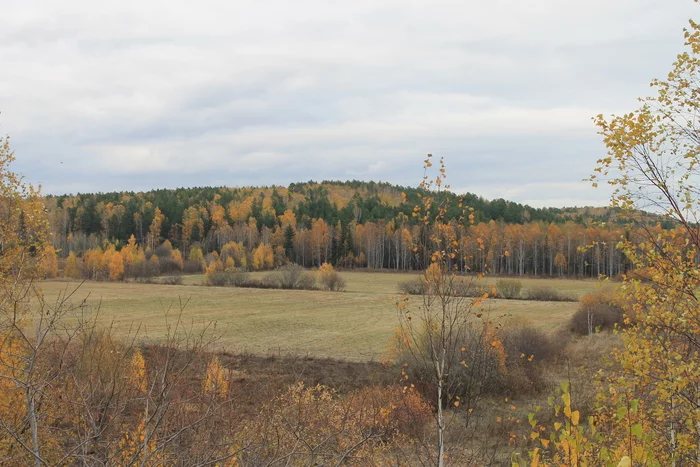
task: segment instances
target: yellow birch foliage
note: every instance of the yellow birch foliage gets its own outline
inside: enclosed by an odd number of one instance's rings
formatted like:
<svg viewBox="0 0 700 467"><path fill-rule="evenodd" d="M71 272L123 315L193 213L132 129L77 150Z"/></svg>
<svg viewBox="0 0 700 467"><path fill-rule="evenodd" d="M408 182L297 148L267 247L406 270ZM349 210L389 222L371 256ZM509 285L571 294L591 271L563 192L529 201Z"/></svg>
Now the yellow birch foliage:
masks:
<svg viewBox="0 0 700 467"><path fill-rule="evenodd" d="M56 251L52 245L48 244L44 248L40 255L40 261L39 265L40 273L43 277L48 278L55 278L58 274L58 267L57 256Z"/></svg>
<svg viewBox="0 0 700 467"><path fill-rule="evenodd" d="M121 254L115 251L112 255L109 266L109 276L110 280L121 280L124 275L124 264L123 259Z"/></svg>
<svg viewBox="0 0 700 467"><path fill-rule="evenodd" d="M274 252L272 248L269 244L260 244L253 252L252 266L254 270L272 269L274 266Z"/></svg>
<svg viewBox="0 0 700 467"><path fill-rule="evenodd" d="M203 254L201 248L195 247L190 250L188 257L189 261L200 265L200 270L203 271L206 269L206 262Z"/></svg>
<svg viewBox="0 0 700 467"><path fill-rule="evenodd" d="M644 450L650 455L646 460L664 465L700 465L700 318L697 291L700 284L700 271L696 260L700 252L700 236L696 227L700 216L700 199L697 195L698 167L700 160L700 127L697 122L700 104L700 26L692 20L686 32L686 50L678 56L666 80L654 80L651 85L658 90L657 95L643 100L640 108L628 114L607 119L600 115L595 120L609 152L596 169L613 188L611 204L622 208L624 213L638 222L649 222L638 218L637 208L651 206L675 226L668 230L648 228L644 240L636 245L624 238L618 245L635 269L645 270L646 280L632 279L626 280L620 291L628 304L626 326L621 333L624 346L613 354L622 371L609 377L609 385L617 392L605 398L607 408L622 410L634 403L644 407L638 417L639 428L631 436L627 416L621 418L617 436L634 439L626 453L636 463L643 456L634 449L645 441Z"/></svg>
<svg viewBox="0 0 700 467"><path fill-rule="evenodd" d="M0 419L11 428L15 429L21 426L26 412L26 401L23 390L10 378L22 379L24 365L22 359L26 352L22 341L10 333L6 333L0 337L0 375L4 376L0 378ZM10 435L3 430L0 434L0 458L8 457L11 450L16 448L16 444Z"/></svg>
<svg viewBox="0 0 700 467"><path fill-rule="evenodd" d="M330 276L335 273L335 271L332 265L324 262L319 268L317 273L318 277L318 280L323 283L327 281L329 277Z"/></svg>
<svg viewBox="0 0 700 467"><path fill-rule="evenodd" d="M204 393L222 399L226 398L228 394L229 388L228 373L226 369L222 366L218 357L214 357L206 366L206 371L205 378L203 382L203 389Z"/></svg>
<svg viewBox="0 0 700 467"><path fill-rule="evenodd" d="M700 283L700 270L697 259L700 255L700 234L697 227L700 216L700 199L697 195L700 140L697 116L700 112L700 26L692 21L685 32L686 50L678 56L666 80L653 80L656 96L643 99L641 107L627 114L610 118L600 115L594 119L609 153L599 161L591 182L606 181L612 188L611 205L620 208L621 214L642 227L643 239L635 244L623 236L618 244L635 272L643 271L643 280L636 274L626 277L619 291L627 315L621 331L622 345L611 353L616 364L604 374L595 417L588 425L585 443L562 435L550 439L554 452L532 452L532 465L642 465L647 466L700 465L700 306L697 293ZM666 230L654 227L658 218L650 218L638 208L653 210L674 228Z"/></svg>
<svg viewBox="0 0 700 467"><path fill-rule="evenodd" d="M147 389L147 377L145 360L140 350L137 347L132 356L130 368L129 380L133 387L141 393L145 393Z"/></svg>
<svg viewBox="0 0 700 467"><path fill-rule="evenodd" d="M38 258L36 252L41 252L48 245L49 231L49 225L39 191L32 186L24 183L21 177L10 171L9 167L15 160L14 154L10 147L10 141L8 137L0 138L0 286L4 285L7 281L14 282L37 277Z"/></svg>
<svg viewBox="0 0 700 467"><path fill-rule="evenodd" d="M78 259L74 252L71 251L66 259L65 265L63 273L65 278L72 278L77 279L81 277L80 264Z"/></svg>
<svg viewBox="0 0 700 467"><path fill-rule="evenodd" d="M179 249L174 249L171 253L171 257L172 261L176 264L179 269L182 270L184 266L184 262L183 259L182 254Z"/></svg>

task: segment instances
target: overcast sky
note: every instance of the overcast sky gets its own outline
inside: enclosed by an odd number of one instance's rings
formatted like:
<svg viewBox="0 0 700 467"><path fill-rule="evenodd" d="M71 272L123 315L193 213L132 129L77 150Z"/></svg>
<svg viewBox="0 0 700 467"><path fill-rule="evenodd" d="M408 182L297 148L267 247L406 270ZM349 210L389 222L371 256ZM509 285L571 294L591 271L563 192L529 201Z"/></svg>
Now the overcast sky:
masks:
<svg viewBox="0 0 700 467"><path fill-rule="evenodd" d="M650 94L649 80L666 75L683 42L682 29L699 8L690 0L590 0L334 1L205 1L189 2L125 0L117 1L0 1L0 134L10 134L18 161L15 168L50 193L147 189L178 186L287 184L311 179L376 180L415 186L422 176L422 160L428 151L445 158L452 186L490 199L500 197L539 206L603 205L608 194L581 181L605 152L590 117L633 110L638 96Z"/></svg>

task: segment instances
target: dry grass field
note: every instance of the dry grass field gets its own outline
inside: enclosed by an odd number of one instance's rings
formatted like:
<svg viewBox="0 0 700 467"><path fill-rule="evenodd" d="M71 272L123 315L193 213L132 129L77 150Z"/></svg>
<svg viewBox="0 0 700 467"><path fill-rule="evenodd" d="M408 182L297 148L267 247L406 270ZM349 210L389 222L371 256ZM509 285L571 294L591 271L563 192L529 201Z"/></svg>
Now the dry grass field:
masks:
<svg viewBox="0 0 700 467"><path fill-rule="evenodd" d="M399 295L397 283L414 278L418 275L369 272L342 272L347 286L345 292L269 290L245 288L222 288L201 286L203 276L185 276L184 285L175 286L151 284L99 282L47 281L40 284L49 301L80 286L71 300L76 305L85 299L88 310L98 310L100 323L114 325L118 334L125 335L139 328L139 340L157 340L164 335L166 311L170 309L170 321L177 315L180 301L187 302L183 312L184 320L197 326L216 322L215 333L221 336L217 345L231 352L247 352L259 355L276 354L308 355L358 361L375 361L383 359L398 323L395 304ZM507 314L513 317L523 318L547 329L554 329L566 323L578 304L570 302L543 302L512 300L492 300L487 304L493 316ZM601 286L598 282L557 279L523 279L523 288L543 286L578 295ZM494 284L497 278L486 278L483 285ZM416 305L421 298L412 297Z"/></svg>

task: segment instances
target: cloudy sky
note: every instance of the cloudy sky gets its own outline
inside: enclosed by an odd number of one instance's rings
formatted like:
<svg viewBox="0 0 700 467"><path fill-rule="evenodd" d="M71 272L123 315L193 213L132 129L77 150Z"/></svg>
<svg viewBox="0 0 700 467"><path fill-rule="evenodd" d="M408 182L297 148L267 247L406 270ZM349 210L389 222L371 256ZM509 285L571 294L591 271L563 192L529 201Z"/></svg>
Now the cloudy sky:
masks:
<svg viewBox="0 0 700 467"><path fill-rule="evenodd" d="M683 43L682 28L700 12L692 0L470 0L452 1L334 0L258 1L236 0L186 2L130 0L115 1L3 1L0 17L0 134L10 134L18 161L15 169L50 193L147 189L178 186L287 184L312 179L361 179L416 185L422 176L421 162L428 151L445 158L453 187L491 198L501 197L538 206L605 205L606 192L582 182L605 151L590 119L593 115L628 112L636 105L636 97L648 94L650 78L665 76Z"/></svg>

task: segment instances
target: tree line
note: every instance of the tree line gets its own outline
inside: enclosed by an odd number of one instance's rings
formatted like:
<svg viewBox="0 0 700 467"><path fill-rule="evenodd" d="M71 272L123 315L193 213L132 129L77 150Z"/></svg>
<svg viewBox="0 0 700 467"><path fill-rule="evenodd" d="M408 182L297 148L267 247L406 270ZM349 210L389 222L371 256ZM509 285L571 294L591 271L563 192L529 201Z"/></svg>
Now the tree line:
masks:
<svg viewBox="0 0 700 467"><path fill-rule="evenodd" d="M425 225L417 220L412 211L423 195L422 190L368 182L311 182L284 187L242 188L196 188L152 191L144 193L118 193L53 196L45 198L53 236L53 246L64 259L72 253L80 257L90 250L120 249L134 243L140 244L148 258L165 241L186 261L194 254L193 262L212 253L221 255L225 248L236 248L237 266L248 269L270 269L291 262L307 267L317 267L324 263L344 268L368 268L406 271L422 268L427 259L418 254L435 225ZM619 222L614 209L537 209L502 200L488 201L470 194L460 197L445 190L447 209L443 233L459 243L460 251L452 266L463 272L488 272L507 275L532 275L594 277L603 274L613 276L625 270L624 258L615 247L620 240L634 237L634 231ZM469 223L458 218L459 203L473 209Z"/></svg>

